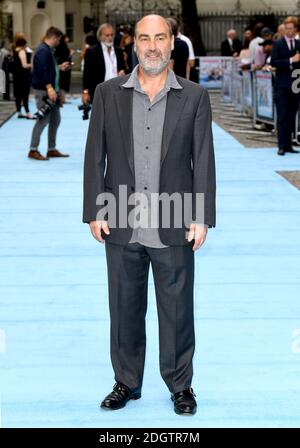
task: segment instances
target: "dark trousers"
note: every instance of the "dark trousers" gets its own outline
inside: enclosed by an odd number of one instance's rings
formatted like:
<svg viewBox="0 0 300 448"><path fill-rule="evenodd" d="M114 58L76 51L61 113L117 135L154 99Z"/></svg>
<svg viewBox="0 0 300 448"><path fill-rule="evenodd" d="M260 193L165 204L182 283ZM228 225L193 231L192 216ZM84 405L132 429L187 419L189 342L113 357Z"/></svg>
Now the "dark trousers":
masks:
<svg viewBox="0 0 300 448"><path fill-rule="evenodd" d="M121 245L105 242L108 274L110 319L111 319L110 338L110 349L112 365L115 373L115 380L125 384L132 389L142 386L145 358L146 343L145 320L147 308L147 298L149 266L151 261L154 280L159 324L159 353L160 373L171 393L176 393L191 386L193 371L192 360L195 347L193 295L194 283L194 253L192 249L192 243L182 246L170 246L166 248L152 248L136 243Z"/></svg>
<svg viewBox="0 0 300 448"><path fill-rule="evenodd" d="M57 131L61 121L60 108L58 104L55 104L53 108L41 119L37 120L33 128L32 133L30 147L31 150L37 150L40 143L41 134L46 126L49 125L48 130L48 150L56 149L56 141ZM35 96L37 108L38 110L44 103L43 98L47 95L45 91L41 90L35 90Z"/></svg>
<svg viewBox="0 0 300 448"><path fill-rule="evenodd" d="M283 89L277 88L274 92L274 98L276 107L277 117L278 144L278 147L283 149L288 148L292 145L292 135L294 131L295 127L295 122L296 114L299 108L300 95L292 92L291 88Z"/></svg>
<svg viewBox="0 0 300 448"><path fill-rule="evenodd" d="M29 113L29 98L30 88L30 84L28 85L24 85L20 86L16 89L15 90L15 100L17 112L21 112L22 103L26 113Z"/></svg>

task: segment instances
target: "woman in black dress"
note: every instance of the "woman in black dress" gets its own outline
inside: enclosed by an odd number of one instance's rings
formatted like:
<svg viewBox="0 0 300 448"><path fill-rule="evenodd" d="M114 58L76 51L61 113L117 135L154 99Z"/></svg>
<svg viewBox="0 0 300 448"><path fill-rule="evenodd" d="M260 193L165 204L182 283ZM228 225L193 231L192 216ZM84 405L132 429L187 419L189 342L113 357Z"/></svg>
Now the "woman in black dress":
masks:
<svg viewBox="0 0 300 448"><path fill-rule="evenodd" d="M60 44L56 47L55 52L55 57L59 65L69 61L72 65L72 55L74 54L74 50L69 49L68 44L70 38L66 35L62 35L60 42ZM69 70L63 70L65 71L60 70L59 79L59 84L61 97L63 102L65 103L65 99L66 93L70 93L71 75L71 65Z"/></svg>
<svg viewBox="0 0 300 448"><path fill-rule="evenodd" d="M14 62L13 79L14 91L16 106L18 114L18 118L23 118L34 119L29 109L29 97L31 82L31 70L32 66L31 61L32 51L27 51L27 43L25 38L21 37L17 39L13 48L13 58ZM22 114L21 110L22 104L26 112L26 116Z"/></svg>

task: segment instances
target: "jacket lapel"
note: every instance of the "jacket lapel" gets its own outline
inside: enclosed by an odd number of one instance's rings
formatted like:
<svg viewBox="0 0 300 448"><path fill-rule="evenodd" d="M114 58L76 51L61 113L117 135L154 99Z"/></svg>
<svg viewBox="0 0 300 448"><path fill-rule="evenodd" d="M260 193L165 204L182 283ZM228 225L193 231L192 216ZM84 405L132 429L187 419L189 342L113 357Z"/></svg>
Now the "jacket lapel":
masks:
<svg viewBox="0 0 300 448"><path fill-rule="evenodd" d="M119 91L116 92L115 97L117 109L122 135L123 143L123 147L126 153L127 157L133 175L134 177L134 156L133 149L134 151L133 140L133 127L132 118L133 96L133 89L124 88L120 87Z"/></svg>
<svg viewBox="0 0 300 448"><path fill-rule="evenodd" d="M176 128L179 119L186 101L187 100L187 96L183 94L184 89L171 89L168 93L165 118L163 132L162 140L161 159L161 165L164 160L169 149L169 145L173 134Z"/></svg>

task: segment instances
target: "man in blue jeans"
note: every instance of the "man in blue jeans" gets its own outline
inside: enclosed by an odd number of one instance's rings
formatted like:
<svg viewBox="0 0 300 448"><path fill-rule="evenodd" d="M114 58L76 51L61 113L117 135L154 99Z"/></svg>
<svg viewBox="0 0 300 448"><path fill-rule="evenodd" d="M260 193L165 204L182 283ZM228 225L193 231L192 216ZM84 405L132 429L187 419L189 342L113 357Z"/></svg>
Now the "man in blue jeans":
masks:
<svg viewBox="0 0 300 448"><path fill-rule="evenodd" d="M33 129L29 153L28 157L37 160L49 160L50 157L67 157L70 155L63 154L56 149L56 140L57 130L61 120L59 98L59 70L65 71L70 69L70 62L65 62L58 66L54 54L55 48L59 44L62 33L60 30L54 27L50 27L47 31L44 39L37 49L33 61L32 85L35 90L35 97L38 110L45 104L45 97L55 103L48 112L37 120ZM38 150L41 135L44 129L49 123L48 134L48 149L46 158Z"/></svg>

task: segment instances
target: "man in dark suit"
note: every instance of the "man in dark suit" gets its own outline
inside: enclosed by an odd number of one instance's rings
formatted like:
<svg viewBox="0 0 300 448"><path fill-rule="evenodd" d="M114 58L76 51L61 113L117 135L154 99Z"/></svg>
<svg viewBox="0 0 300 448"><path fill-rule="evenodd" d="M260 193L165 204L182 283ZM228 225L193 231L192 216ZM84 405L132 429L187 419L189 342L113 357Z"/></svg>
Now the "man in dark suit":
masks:
<svg viewBox="0 0 300 448"><path fill-rule="evenodd" d="M295 128L295 119L299 106L300 94L292 91L292 84L295 79L292 76L293 69L300 69L300 41L295 38L298 28L298 21L297 17L290 16L284 21L285 31L285 36L279 39L274 42L271 57L271 65L276 68L276 72L274 90L274 99L276 107L277 115L278 147L278 155L285 155L286 152L293 153L300 152L292 148L292 135Z"/></svg>
<svg viewBox="0 0 300 448"><path fill-rule="evenodd" d="M211 110L208 92L199 85L175 75L168 67L174 43L171 27L162 16L148 14L137 23L135 33L135 49L139 62L131 74L102 83L96 87L85 151L83 222L89 223L92 234L96 240L105 244L108 274L111 327L111 357L116 382L112 392L100 403L103 409L118 409L124 407L129 399L137 399L141 397L146 345L145 323L149 266L151 262L154 278L159 322L160 372L170 392L176 414L195 415L197 405L191 384L193 372L192 360L195 346L193 303L194 269L194 252L204 243L209 227L215 227L215 198L216 190L214 150L211 123ZM173 200L171 207L165 207L157 200L157 196ZM178 221L187 202L189 213L184 223Z"/></svg>
<svg viewBox="0 0 300 448"><path fill-rule="evenodd" d="M221 47L221 55L227 57L238 56L240 52L242 49L242 42L237 38L237 34L235 29L229 29L227 33L227 39L222 42Z"/></svg>
<svg viewBox="0 0 300 448"><path fill-rule="evenodd" d="M97 84L110 79L116 76L121 76L125 74L125 63L122 49L113 45L114 39L114 30L111 24L104 23L99 28L97 32L97 36L99 43L88 49L85 53L84 59L83 82L83 95L82 99L84 103L91 102L93 101L94 92Z"/></svg>

